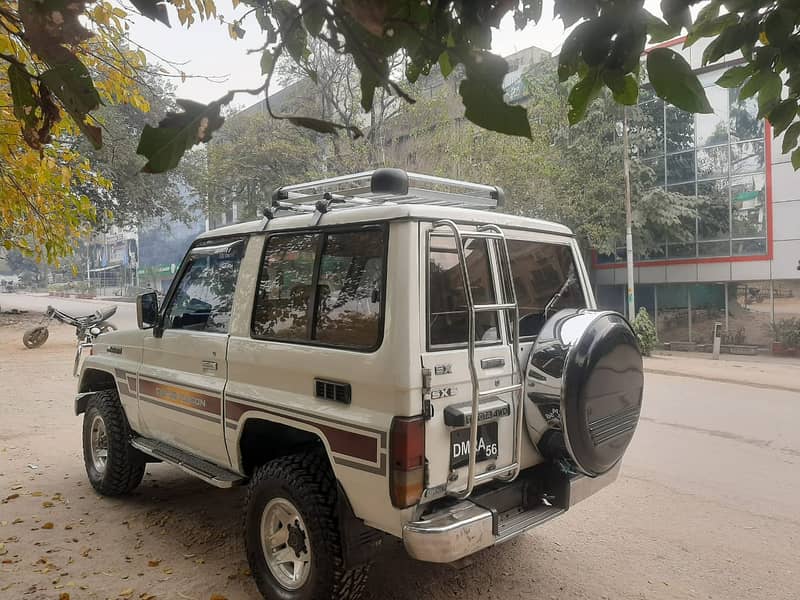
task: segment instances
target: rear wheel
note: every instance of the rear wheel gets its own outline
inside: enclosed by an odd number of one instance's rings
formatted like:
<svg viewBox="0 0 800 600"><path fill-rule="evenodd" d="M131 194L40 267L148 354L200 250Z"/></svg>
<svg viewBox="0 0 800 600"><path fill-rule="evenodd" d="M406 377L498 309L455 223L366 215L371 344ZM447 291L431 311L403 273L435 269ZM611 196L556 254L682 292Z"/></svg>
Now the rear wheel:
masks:
<svg viewBox="0 0 800 600"><path fill-rule="evenodd" d="M47 340L49 336L49 329L45 326L37 326L26 331L23 336L23 343L27 348L32 349L42 346Z"/></svg>
<svg viewBox="0 0 800 600"><path fill-rule="evenodd" d="M361 596L370 565L363 565L350 569L344 567L343 552L336 512L337 492L335 479L323 452L309 452L276 459L256 469L248 488L244 526L245 546L250 567L259 590L267 600L355 600Z"/></svg>
<svg viewBox="0 0 800 600"><path fill-rule="evenodd" d="M141 483L146 467L144 456L129 444L129 429L115 390L104 390L95 393L84 415L83 430L83 449L85 466L89 480L94 489L102 495L111 496L123 495L133 490Z"/></svg>

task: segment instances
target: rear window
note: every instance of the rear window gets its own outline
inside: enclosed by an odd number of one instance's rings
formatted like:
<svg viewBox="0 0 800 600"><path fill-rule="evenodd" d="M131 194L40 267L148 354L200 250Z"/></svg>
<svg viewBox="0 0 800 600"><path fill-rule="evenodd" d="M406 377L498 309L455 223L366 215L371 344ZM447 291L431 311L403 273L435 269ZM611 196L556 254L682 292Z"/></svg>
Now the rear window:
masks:
<svg viewBox="0 0 800 600"><path fill-rule="evenodd" d="M466 308L466 294L454 238L441 236L431 236L429 258L429 346L441 346L467 343L468 335L468 314ZM474 304L488 304L495 303L495 293L490 266L486 239L468 238L465 244L465 258L468 266ZM490 343L498 341L498 318L495 312L482 312L476 314L476 329L475 336L478 342Z"/></svg>
<svg viewBox="0 0 800 600"><path fill-rule="evenodd" d="M357 231L273 235L267 241L257 292L252 321L252 335L257 338L326 345L361 350L369 350L377 347L381 342L387 233L385 228L374 227Z"/></svg>
<svg viewBox="0 0 800 600"><path fill-rule="evenodd" d="M537 336L546 319L558 310L566 308L586 308L585 297L580 282L571 247L566 245L552 244L530 241L508 240L509 254L519 308L520 322L520 338L528 338Z"/></svg>

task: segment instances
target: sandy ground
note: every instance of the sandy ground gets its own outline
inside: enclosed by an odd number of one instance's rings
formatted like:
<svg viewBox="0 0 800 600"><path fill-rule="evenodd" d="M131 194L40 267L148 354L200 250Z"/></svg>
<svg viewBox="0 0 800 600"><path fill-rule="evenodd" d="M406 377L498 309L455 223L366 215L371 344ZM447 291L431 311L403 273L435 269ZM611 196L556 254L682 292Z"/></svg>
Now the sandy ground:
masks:
<svg viewBox="0 0 800 600"><path fill-rule="evenodd" d="M464 568L424 564L409 560L398 541L387 540L374 564L367 599L409 600L619 599L746 599L795 600L800 597L800 503L800 393L648 374L644 417L618 482L557 519L504 545L480 553ZM71 415L75 382L70 374L74 339L71 329L55 325L45 347L27 351L20 342L26 319L1 317L0 333L0 600L21 600L92 599L258 599L257 592L248 575L240 532L243 489L228 491L212 488L167 465L150 465L143 485L128 499L102 499L86 482L80 447L80 419Z"/></svg>

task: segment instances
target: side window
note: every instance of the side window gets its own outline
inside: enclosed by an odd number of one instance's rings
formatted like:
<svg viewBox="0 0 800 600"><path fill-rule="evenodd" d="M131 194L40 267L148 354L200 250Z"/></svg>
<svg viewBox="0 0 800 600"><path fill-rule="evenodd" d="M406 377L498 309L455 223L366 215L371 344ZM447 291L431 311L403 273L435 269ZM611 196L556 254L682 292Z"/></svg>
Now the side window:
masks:
<svg viewBox="0 0 800 600"><path fill-rule="evenodd" d="M348 233L332 233L327 236L321 261L319 274L315 334L314 339L324 343L359 348L375 347L379 341L383 274L385 236L382 229Z"/></svg>
<svg viewBox="0 0 800 600"><path fill-rule="evenodd" d="M233 299L240 262L244 247L244 240L221 245L196 247L191 250L188 264L165 311L164 325L166 329L176 329L220 333L227 333L232 310Z"/></svg>
<svg viewBox="0 0 800 600"><path fill-rule="evenodd" d="M308 340L307 332L315 262L320 234L301 234L299 235L278 235L269 237L259 281L253 319L252 330L254 336L290 340Z"/></svg>
<svg viewBox="0 0 800 600"><path fill-rule="evenodd" d="M582 308L586 306L585 298L580 282L571 247L566 245L517 240L508 240L509 253L520 314L520 338L537 336L547 317L554 314L557 310L567 308Z"/></svg>
<svg viewBox="0 0 800 600"><path fill-rule="evenodd" d="M252 337L324 344L362 350L376 347L381 337L386 236L386 229L376 228L352 232L314 233L271 236L268 240L258 286L252 325Z"/></svg>
<svg viewBox="0 0 800 600"><path fill-rule="evenodd" d="M442 236L431 236L429 258L429 325L430 345L434 346L466 343L468 336L468 314L466 310L466 295L454 238ZM465 249L465 257L469 270L474 304L490 304L495 302L495 295L488 253L487 243L485 239L474 238L466 240ZM476 341L493 342L499 340L497 313L481 312L476 314Z"/></svg>

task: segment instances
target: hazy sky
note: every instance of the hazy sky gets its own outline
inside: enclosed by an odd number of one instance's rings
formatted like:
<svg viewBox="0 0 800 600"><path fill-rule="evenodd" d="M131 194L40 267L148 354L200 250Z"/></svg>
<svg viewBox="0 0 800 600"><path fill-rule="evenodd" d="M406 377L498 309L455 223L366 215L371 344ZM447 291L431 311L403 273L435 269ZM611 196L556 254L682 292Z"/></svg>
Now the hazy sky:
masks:
<svg viewBox="0 0 800 600"><path fill-rule="evenodd" d="M262 35L255 21L243 24L247 32L244 39L234 41L228 37L227 27L217 22L197 22L188 29L180 26L174 9L170 8L171 29L137 15L127 2L122 3L133 16L130 37L148 50L176 62L186 63L181 67L187 74L220 77L227 79L221 83L214 83L202 78L190 78L182 83L177 79L177 96L207 102L217 98L234 88L254 88L262 85L259 62L260 53L247 54L247 50L262 45ZM533 45L552 51L557 50L565 35L560 20L553 20L553 0L545 0L543 15L538 25L516 32L510 15L503 21L500 28L494 31L492 49L503 56ZM243 4L234 11L229 0L216 0L218 12L231 20L244 13L246 8ZM255 99L242 93L234 102L239 105L250 105ZM645 4L654 12L658 9L658 0L647 0Z"/></svg>

